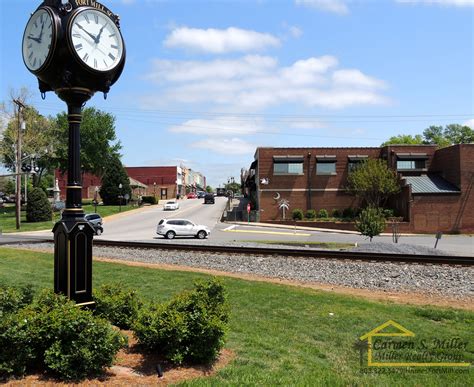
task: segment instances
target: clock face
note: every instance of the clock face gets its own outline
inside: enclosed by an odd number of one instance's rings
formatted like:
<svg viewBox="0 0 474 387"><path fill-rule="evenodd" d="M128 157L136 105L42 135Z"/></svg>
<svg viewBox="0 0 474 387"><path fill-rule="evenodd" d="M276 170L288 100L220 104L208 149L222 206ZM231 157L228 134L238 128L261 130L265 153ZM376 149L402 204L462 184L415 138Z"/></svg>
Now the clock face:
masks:
<svg viewBox="0 0 474 387"><path fill-rule="evenodd" d="M81 62L91 69L98 71L108 71L114 68L120 63L124 53L123 42L120 31L114 22L107 15L100 11L93 9L86 9L78 13L72 18L69 30L69 36L73 52L77 55Z"/></svg>
<svg viewBox="0 0 474 387"><path fill-rule="evenodd" d="M47 10L43 8L36 11L30 18L25 29L22 46L23 59L25 64L30 71L37 71L44 67L47 63L53 50L53 40L56 36L55 27L52 16Z"/></svg>

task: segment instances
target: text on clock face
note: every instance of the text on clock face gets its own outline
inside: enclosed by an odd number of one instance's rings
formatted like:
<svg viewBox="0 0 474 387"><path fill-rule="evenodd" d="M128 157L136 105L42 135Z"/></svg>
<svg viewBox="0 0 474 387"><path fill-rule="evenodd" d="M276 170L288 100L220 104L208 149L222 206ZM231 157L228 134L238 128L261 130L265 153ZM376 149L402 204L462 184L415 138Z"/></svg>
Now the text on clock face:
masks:
<svg viewBox="0 0 474 387"><path fill-rule="evenodd" d="M53 37L53 22L47 11L43 10L39 10L33 14L28 23L25 32L23 43L23 55L26 65L32 70L37 70L44 64L50 51Z"/></svg>
<svg viewBox="0 0 474 387"><path fill-rule="evenodd" d="M122 56L122 46L120 34L114 22L105 15L95 10L88 10L80 13L72 20L71 37L72 44L76 53L82 61L90 67L100 71L104 71L112 69L119 63Z"/></svg>

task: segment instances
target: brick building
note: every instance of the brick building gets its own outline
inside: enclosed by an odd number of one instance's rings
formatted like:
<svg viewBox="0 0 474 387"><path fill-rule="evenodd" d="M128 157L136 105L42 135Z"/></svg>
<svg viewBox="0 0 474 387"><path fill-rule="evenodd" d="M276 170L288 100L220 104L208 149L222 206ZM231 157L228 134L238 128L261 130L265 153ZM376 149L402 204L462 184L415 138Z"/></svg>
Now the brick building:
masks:
<svg viewBox="0 0 474 387"><path fill-rule="evenodd" d="M261 221L273 221L282 219L282 212L279 207L283 199L289 203L289 211L299 208L305 211L309 209L326 209L330 213L335 209L342 210L349 207L356 208L360 205L358 199L346 191L348 172L358 163L369 158L386 160L388 166L397 172L401 189L400 194L390 200L389 206L394 209L397 215L403 217L405 222L403 231L418 232L474 232L474 195L472 191L474 168L474 144L461 144L439 149L433 145L394 145L382 147L332 148L257 148L251 167L242 173L242 185Z"/></svg>
<svg viewBox="0 0 474 387"><path fill-rule="evenodd" d="M131 187L136 195L147 196L154 196L159 200L174 199L178 194L181 198L188 192L200 190L205 188L206 178L200 173L182 166L145 166L141 167L124 167L131 181ZM93 199L96 188L101 186L101 178L87 173L83 175L82 184L82 197L85 199ZM67 179L67 173L62 174L59 170L55 170L55 175L58 180L59 187L61 192L61 199L65 198Z"/></svg>

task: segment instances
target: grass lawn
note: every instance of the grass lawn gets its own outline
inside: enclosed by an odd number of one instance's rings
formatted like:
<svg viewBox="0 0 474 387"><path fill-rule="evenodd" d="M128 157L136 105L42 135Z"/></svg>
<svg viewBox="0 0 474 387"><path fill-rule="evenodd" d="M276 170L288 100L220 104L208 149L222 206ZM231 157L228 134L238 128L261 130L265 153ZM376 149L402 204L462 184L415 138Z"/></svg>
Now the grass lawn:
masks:
<svg viewBox="0 0 474 387"><path fill-rule="evenodd" d="M237 354L233 362L210 378L187 381L185 385L195 386L222 385L272 385L339 386L474 386L474 375L472 370L462 373L436 373L429 369L393 369L381 374L362 372L358 352L353 346L358 338L388 320L394 320L427 341L437 338L459 337L468 342L468 348L462 351L463 358L472 363L474 359L474 337L473 332L474 312L430 307L419 307L371 301L308 289L260 282L255 282L223 277L228 290L232 309L230 330L226 346ZM173 294L190 286L195 279L206 278L204 274L133 267L116 263L94 262L94 287L103 283L122 281L125 285L135 289L146 299L166 300ZM33 282L35 287L53 287L53 259L51 254L0 248L0 284L18 286Z"/></svg>
<svg viewBox="0 0 474 387"><path fill-rule="evenodd" d="M308 241L286 241L264 240L245 240L242 242L249 242L261 244L275 245L296 246L303 247L307 246L315 248L330 249L342 249L355 247L353 243L324 242Z"/></svg>
<svg viewBox="0 0 474 387"><path fill-rule="evenodd" d="M6 206L0 209L0 229L3 233L42 230L52 229L55 223L60 219L60 215L58 212L54 214L52 221L30 223L26 222L26 211L21 211L21 226L20 230L16 230L16 225L15 206ZM104 217L118 213L121 207L117 206L97 206L97 213ZM92 204L85 204L83 207L85 213L93 213L95 208ZM124 204L121 208L122 213L123 212L138 208L135 206L127 205L126 207Z"/></svg>

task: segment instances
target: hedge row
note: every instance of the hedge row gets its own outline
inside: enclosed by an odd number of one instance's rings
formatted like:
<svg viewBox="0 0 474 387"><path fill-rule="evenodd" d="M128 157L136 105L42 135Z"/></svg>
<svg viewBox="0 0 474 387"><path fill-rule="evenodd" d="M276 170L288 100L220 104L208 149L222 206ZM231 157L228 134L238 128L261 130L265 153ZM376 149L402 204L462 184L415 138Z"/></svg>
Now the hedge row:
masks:
<svg viewBox="0 0 474 387"><path fill-rule="evenodd" d="M145 304L134 290L128 289L121 284L104 285L93 293L96 307L93 312L79 308L65 297L46 290L34 298L31 288L0 288L0 380L12 376L20 376L31 370L41 370L51 373L64 380L79 380L102 373L104 369L111 366L118 351L127 344L126 338L113 325L126 329L133 329L140 344L163 354L166 359L176 363L189 362L207 364L216 359L224 343L224 338L228 328L229 310L226 292L222 283L215 278L206 282L196 282L193 290L180 293L170 301L162 304Z"/></svg>

